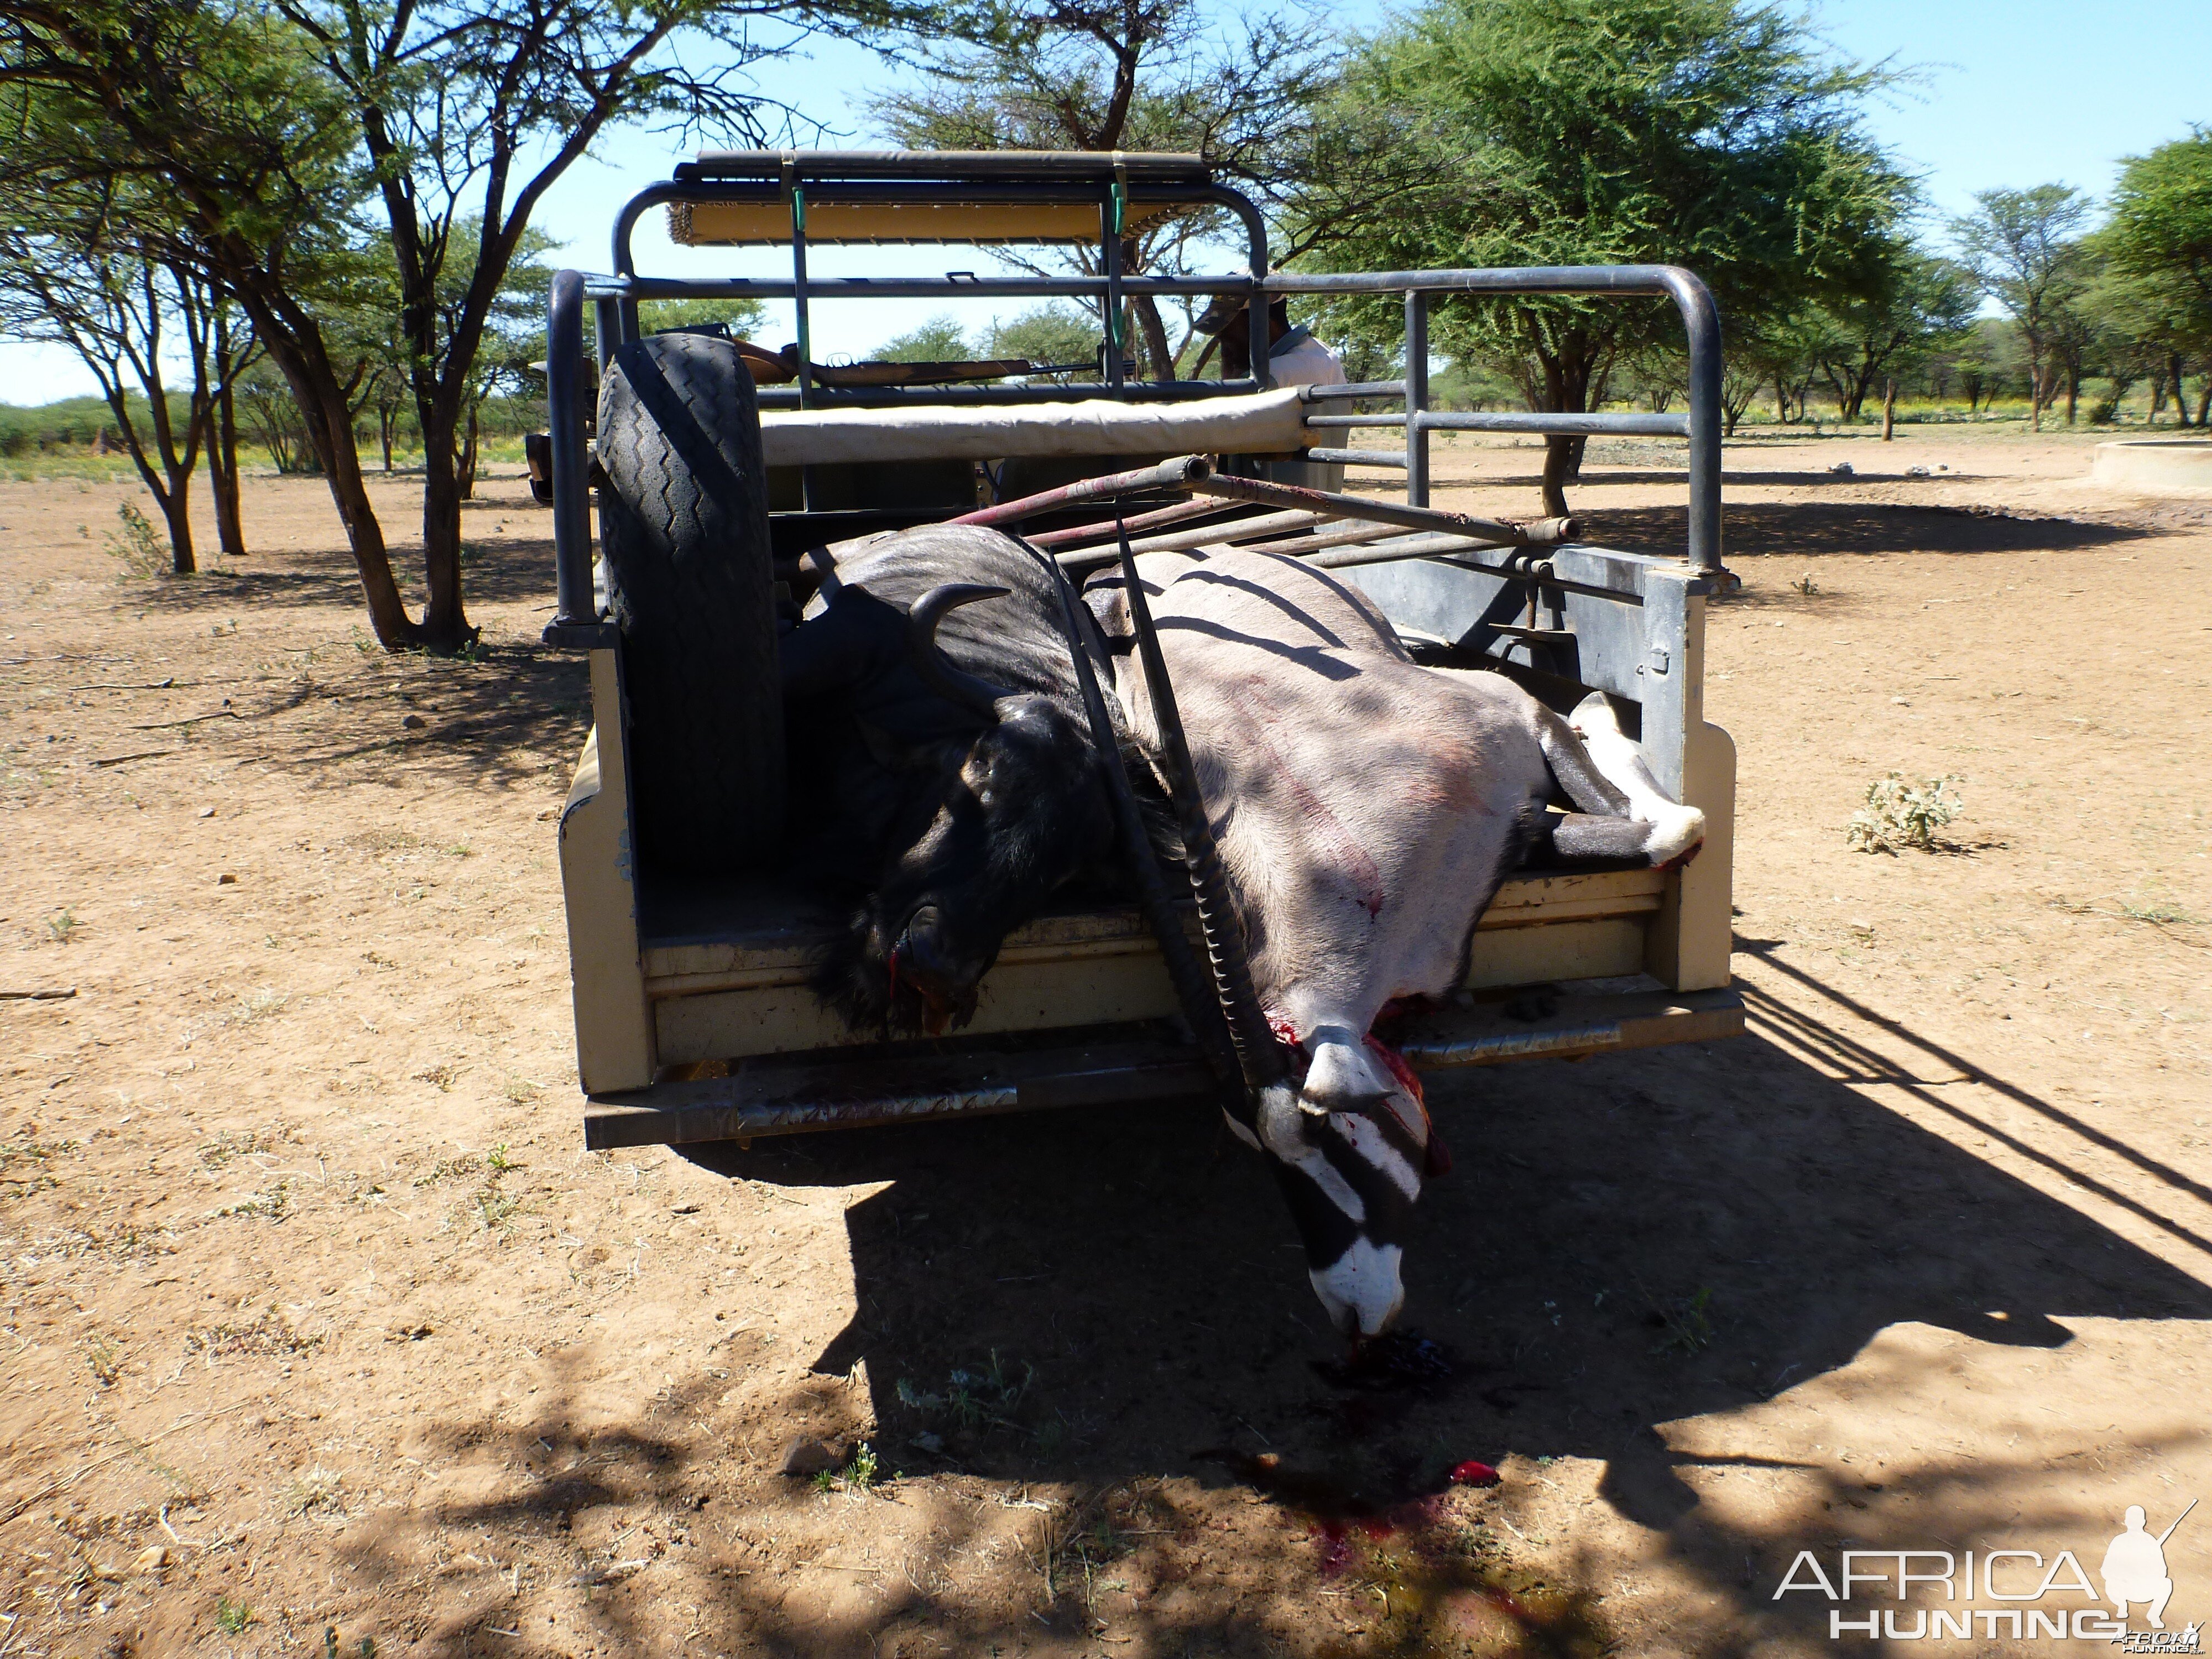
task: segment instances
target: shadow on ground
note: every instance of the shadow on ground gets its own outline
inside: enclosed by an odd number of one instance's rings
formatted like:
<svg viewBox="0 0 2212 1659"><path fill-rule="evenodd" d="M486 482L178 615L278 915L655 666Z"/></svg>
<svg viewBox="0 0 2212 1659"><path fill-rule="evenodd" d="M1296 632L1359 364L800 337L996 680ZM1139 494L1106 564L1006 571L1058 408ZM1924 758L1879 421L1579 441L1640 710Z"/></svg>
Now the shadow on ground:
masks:
<svg viewBox="0 0 2212 1659"><path fill-rule="evenodd" d="M135 599L156 592L162 609L228 616L243 610L335 607L351 610L367 630L358 573L349 554L343 547L295 556L282 568L253 556L238 561L209 554L196 576L163 579L131 590ZM468 540L465 524L463 571L465 602L472 612L480 606L520 603L538 603L550 618L555 583L552 540L505 539L491 544ZM419 611L422 586L419 550L402 547L392 549L392 563L410 610Z"/></svg>
<svg viewBox="0 0 2212 1659"><path fill-rule="evenodd" d="M1699 1651L1727 1655L1780 1632L1819 1640L1822 1607L1776 1607L1768 1594L1799 1548L1853 1540L1858 1482L1804 1468L1822 1498L1819 1535L1765 1535L1704 1508L1662 1425L1757 1404L1852 1360L1879 1332L1917 1322L1996 1345L2060 1347L2072 1339L2059 1320L2212 1318L2212 1292L2158 1259L1852 1091L1850 1080L1900 1087L2182 1239L2212 1245L1942 1094L1970 1066L1892 1024L1906 1060L1887 1060L1848 1033L1861 1010L1796 969L1771 963L1794 983L1787 1002L1751 989L1752 1034L1727 1043L1442 1076L1431 1096L1457 1169L1428 1192L1408 1265L1409 1320L1454 1356L1453 1377L1430 1393L1346 1394L1316 1372L1333 1352L1273 1183L1204 1109L1162 1107L1000 1119L686 1150L693 1162L733 1176L785 1185L894 1183L847 1211L858 1316L811 1364L816 1378L866 1379L884 1466L1075 1493L1034 1541L1062 1548L1063 1579L1014 1603L957 1591L946 1569L975 1540L950 1521L844 1616L781 1574L692 1571L700 1626L728 1651L811 1654L969 1652L1057 1638L1078 1654L1089 1616L1066 1576L1089 1539L1162 1591L1113 1626L1150 1654L1431 1654L1480 1638L1489 1652L1595 1653L1615 1639L1601 1596L1617 1562L1535 1579L1436 1497L1461 1459L1571 1456L1603 1462L1600 1498L1645 1529L1716 1606ZM681 1510L686 1462L713 1456L699 1378L596 1480ZM1963 1528L2004 1525L2045 1503L2034 1473L1985 1461L1899 1478ZM1381 1612L1356 1638L1315 1622L1290 1646L1241 1594L1329 1595L1328 1553L1350 1536L1349 1583ZM622 1654L653 1651L648 1610L666 1585L594 1600L597 1639ZM538 1495L441 1514L444 1525L529 1529L586 1500L547 1484ZM1219 1487L1244 1486L1271 1524L1208 1533L1192 1506ZM2022 1110L2103 1142L2096 1130L1999 1078L1976 1078ZM2106 1143L2159 1186L2205 1198L2203 1188L2142 1152ZM466 1425L455 1436L534 1437L538 1425ZM434 1652L475 1652L475 1626L456 1626ZM788 1502L768 1475L740 1506Z"/></svg>
<svg viewBox="0 0 2212 1659"><path fill-rule="evenodd" d="M2030 551L2087 551L2132 541L2156 533L2148 529L2087 520L2030 516L1946 507L1852 503L1728 502L1724 509L1724 541L1729 559L1772 555L1799 556L1881 553L1977 555ZM1649 550L1678 548L1685 534L1683 512L1661 508L1623 510L1577 506L1587 540L1601 544Z"/></svg>

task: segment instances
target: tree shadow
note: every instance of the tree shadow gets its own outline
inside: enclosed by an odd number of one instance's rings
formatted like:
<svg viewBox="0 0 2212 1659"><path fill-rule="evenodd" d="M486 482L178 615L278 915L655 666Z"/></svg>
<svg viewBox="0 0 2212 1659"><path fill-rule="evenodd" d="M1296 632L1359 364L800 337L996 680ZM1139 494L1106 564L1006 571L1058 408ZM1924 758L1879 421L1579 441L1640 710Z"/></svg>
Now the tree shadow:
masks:
<svg viewBox="0 0 2212 1659"><path fill-rule="evenodd" d="M198 575L162 580L149 588L164 611L191 614L330 607L356 614L362 604L358 573L350 553L343 545L261 556L251 553L243 561L207 556ZM550 537L478 541L468 532L478 527L464 518L462 563L465 600L470 608L542 601L550 617L555 589L554 544ZM422 584L420 550L402 544L390 549L391 563L411 608L420 609ZM483 512L493 512L503 504L483 503ZM513 508L510 516L520 518L523 509Z"/></svg>
<svg viewBox="0 0 2212 1659"><path fill-rule="evenodd" d="M582 1588L570 1618L617 1653L658 1651L665 1607L680 1595L716 1650L791 1654L985 1652L992 1644L1079 1654L1108 1619L1116 1646L1143 1653L1429 1654L1479 1640L1504 1653L1598 1653L1620 1636L1602 1595L1617 1560L1536 1571L1511 1540L1514 1488L1485 1494L1449 1484L1461 1461L1581 1457L1604 1464L1597 1498L1657 1538L1713 1607L1699 1651L1744 1652L1779 1633L1823 1636L1826 1603L1770 1596L1798 1548L1876 1539L1861 1476L1827 1465L1678 1450L1685 1420L1753 1407L1855 1360L1893 1327L1928 1325L1996 1346L2059 1348L2072 1339L2062 1319L2207 1319L2212 1291L2173 1267L1854 1091L1854 1082L1892 1086L2188 1244L2212 1246L2192 1225L2035 1146L1944 1087L1970 1076L2007 1103L2117 1157L2175 1200L2212 1203L2203 1184L1893 1023L1881 1022L1906 1058L1886 1058L1846 1029L1871 1013L1796 969L1769 960L1797 989L1788 1001L1747 986L1752 1033L1723 1043L1434 1077L1430 1102L1458 1165L1425 1195L1408 1258L1409 1320L1452 1358L1449 1380L1397 1393L1346 1391L1316 1370L1334 1352L1273 1182L1205 1107L1154 1104L683 1149L699 1166L773 1186L892 1184L846 1210L857 1314L787 1392L798 1423L810 1388L862 1390L879 1467L935 1478L895 1486L894 1543L833 1571L771 1566L745 1540L839 1521L841 1498L757 1470L734 1481L719 1473L710 1407L728 1372L697 1372L641 1405L631 1424L580 1440L571 1425L574 1370L521 1420L441 1427L457 1446L504 1438L525 1490L431 1510L424 1525L489 1530L543 1581ZM2065 1513L2035 1463L1981 1460L1899 1474L1890 1486L1943 1502L1956 1526L2003 1530ZM1769 1528L1716 1513L1684 1474L1737 1463L1795 1470L1814 1496ZM651 1565L580 1553L562 1541L578 1510L611 1504L661 1516ZM422 1633L428 1653L494 1652L505 1614L482 1607ZM965 1564L986 1558L1027 1564L985 1588ZM404 1565L371 1536L354 1547L390 1572ZM702 1530L708 1500L738 1526Z"/></svg>
<svg viewBox="0 0 2212 1659"><path fill-rule="evenodd" d="M412 775L430 773L495 789L544 781L550 768L562 784L592 721L588 666L581 653L496 645L470 659L442 659L419 652L371 659L392 665L389 683L365 697L358 677L324 681L310 677L282 688L268 707L252 711L239 731L239 741L256 744L252 722L306 709L307 725L289 726L268 752L253 757L263 764L307 779L344 763L386 759Z"/></svg>
<svg viewBox="0 0 2212 1659"><path fill-rule="evenodd" d="M1805 994L1786 1001L1747 987L1753 1033L1731 1042L1436 1077L1430 1100L1458 1164L1425 1197L1408 1261L1409 1319L1453 1358L1451 1378L1429 1389L1375 1395L1332 1387L1313 1364L1334 1353L1273 1185L1205 1108L1158 1104L686 1149L693 1162L737 1178L791 1186L894 1183L846 1211L858 1313L810 1368L866 1389L878 1458L914 1474L970 1497L931 1510L927 1544L873 1567L866 1596L697 1567L687 1583L710 1630L758 1652L843 1654L864 1633L890 1654L1087 1638L1101 1604L1072 1587L1108 1565L1147 1597L1110 1610L1115 1637L1155 1653L1275 1651L1246 1585L1312 1602L1354 1587L1376 1615L1302 1650L1350 1655L1439 1652L1481 1626L1502 1651L1595 1652L1612 1638L1590 1559L1575 1573L1531 1574L1486 1518L1487 1498L1449 1485L1461 1460L1576 1456L1604 1463L1598 1497L1661 1540L1720 1607L1703 1652L1736 1652L1782 1629L1810 1637L1826 1607L1773 1606L1767 1593L1798 1548L1852 1533L1859 1479L1785 1460L1822 1494L1821 1538L1725 1520L1702 1505L1686 1471L1760 1460L1675 1450L1665 1425L1754 1406L1852 1361L1892 1327L1929 1325L1994 1345L2057 1348L2072 1340L2062 1320L2212 1317L2212 1291L2093 1221L1854 1092L1853 1082L1892 1085L2185 1243L2212 1249L2191 1225L2038 1147L1942 1090L1968 1073L2007 1102L2115 1155L2176 1199L2212 1202L2203 1184L1889 1021L1907 1059L1890 1060L1850 1033L1844 1016L1875 1018L1798 969L1772 963ZM997 1519L972 1478L1057 1495L1017 1537L1035 1579L1024 1595L963 1591L951 1569ZM2033 1469L1981 1462L1899 1478L1987 1525L2017 1520ZM682 1505L684 1458L704 1455L697 1424L615 1442L629 1502ZM595 1598L598 1638L624 1653L647 1650L653 1600L641 1589ZM453 1510L444 1523L526 1528L593 1488ZM760 1530L809 1498L770 1478L748 1501ZM1223 1526L1204 1496L1234 1486L1259 1524ZM703 1380L656 1403L680 1424ZM559 1400L540 1409L544 1444L558 1448ZM438 1652L474 1651L460 1632Z"/></svg>
<svg viewBox="0 0 2212 1659"><path fill-rule="evenodd" d="M1726 557L1802 556L1879 553L1976 555L2037 551L2089 551L2152 536L2151 529L2106 522L1931 506L1802 502L1728 502L1723 512ZM1686 532L1683 510L1662 507L1624 509L1576 505L1585 540L1601 545L1646 549L1679 546Z"/></svg>

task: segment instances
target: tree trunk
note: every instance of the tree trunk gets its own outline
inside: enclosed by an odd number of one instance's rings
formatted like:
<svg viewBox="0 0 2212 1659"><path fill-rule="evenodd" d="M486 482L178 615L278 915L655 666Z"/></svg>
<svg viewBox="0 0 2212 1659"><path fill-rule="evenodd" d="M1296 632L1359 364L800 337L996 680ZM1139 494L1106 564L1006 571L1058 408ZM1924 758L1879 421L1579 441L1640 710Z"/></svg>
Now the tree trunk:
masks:
<svg viewBox="0 0 2212 1659"><path fill-rule="evenodd" d="M1569 453L1570 439L1557 435L1549 435L1547 439L1546 456L1541 481L1543 511L1546 515L1556 518L1567 516L1570 511L1565 492L1572 459Z"/></svg>
<svg viewBox="0 0 2212 1659"><path fill-rule="evenodd" d="M467 416L465 438L462 448L458 471L459 496L464 500L474 500L474 487L477 476L479 452L479 405L471 404Z"/></svg>
<svg viewBox="0 0 2212 1659"><path fill-rule="evenodd" d="M2150 400L2147 422L2154 423L2161 414L2166 402L2166 379L2164 368L2154 369L2150 378Z"/></svg>
<svg viewBox="0 0 2212 1659"><path fill-rule="evenodd" d="M423 424L424 471L423 522L424 562L428 597L417 641L436 651L459 649L475 637L464 609L459 556L461 501L465 495L458 465L459 411L441 396L432 406Z"/></svg>
<svg viewBox="0 0 2212 1659"><path fill-rule="evenodd" d="M189 518L189 493L185 488L172 488L159 501L165 520L172 548L172 573L179 577L196 574L197 567Z"/></svg>
<svg viewBox="0 0 2212 1659"><path fill-rule="evenodd" d="M393 471L392 459L393 432L396 419L396 410L392 405L380 404L379 408L380 436L383 471L388 475Z"/></svg>
<svg viewBox="0 0 2212 1659"><path fill-rule="evenodd" d="M2172 388L2178 422L2181 428L2186 428L2191 424L2184 373L2184 362L2180 353L2169 353L2167 370Z"/></svg>
<svg viewBox="0 0 2212 1659"><path fill-rule="evenodd" d="M291 387L312 448L321 465L355 557L374 633L388 652L419 644L421 630L408 615L392 574L388 551L361 471L347 395L325 360L290 338L279 341L277 329L257 317L257 326L270 356Z"/></svg>
<svg viewBox="0 0 2212 1659"><path fill-rule="evenodd" d="M1152 379L1162 383L1176 379L1175 356L1156 301L1152 295L1139 295L1132 300L1132 310L1151 363Z"/></svg>
<svg viewBox="0 0 2212 1659"><path fill-rule="evenodd" d="M1889 377L1886 381L1882 413L1882 441L1887 442L1893 440L1896 393L1896 382L1894 377Z"/></svg>
<svg viewBox="0 0 2212 1659"><path fill-rule="evenodd" d="M1838 400L1838 425L1853 424L1858 419L1871 379L1871 374L1863 377L1854 371L1847 371L1840 381L1831 380L1836 386Z"/></svg>
<svg viewBox="0 0 2212 1659"><path fill-rule="evenodd" d="M120 380L101 374L105 398L115 418L121 443L164 518L171 543L173 574L192 575L198 568L189 527L188 483L197 459L197 433L180 461L168 421L167 392L157 375L149 374L147 391L149 419L161 463L159 471L131 416L127 398Z"/></svg>
<svg viewBox="0 0 2212 1659"><path fill-rule="evenodd" d="M2069 364L2065 370L2066 398L2066 421L2069 428L2076 424L2081 376L2078 367Z"/></svg>
<svg viewBox="0 0 2212 1659"><path fill-rule="evenodd" d="M245 552L240 510L240 491L238 473L236 416L234 389L242 355L233 347L226 302L217 301L213 307L211 333L212 361L218 378L204 413L206 428L204 439L220 555L243 558Z"/></svg>
<svg viewBox="0 0 2212 1659"><path fill-rule="evenodd" d="M220 551L226 556L244 557L246 552L242 532L241 494L237 454L237 428L234 395L228 374L214 401L213 426L209 446L209 460Z"/></svg>
<svg viewBox="0 0 2212 1659"><path fill-rule="evenodd" d="M2208 373L2203 380L2203 386L2199 397L2196 414L2196 423L2200 429L2205 428L2208 422L2208 417L2212 417L2212 373Z"/></svg>

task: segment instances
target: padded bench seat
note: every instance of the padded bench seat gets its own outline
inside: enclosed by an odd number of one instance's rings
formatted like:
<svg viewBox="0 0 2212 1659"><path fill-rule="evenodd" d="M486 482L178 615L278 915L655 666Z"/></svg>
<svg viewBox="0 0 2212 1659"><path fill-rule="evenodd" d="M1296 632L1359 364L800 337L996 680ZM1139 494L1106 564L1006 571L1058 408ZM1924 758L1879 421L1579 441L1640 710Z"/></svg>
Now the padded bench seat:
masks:
<svg viewBox="0 0 2212 1659"><path fill-rule="evenodd" d="M1300 389L1289 386L1261 393L1173 403L1125 404L1106 399L980 407L853 408L762 411L761 424L765 464L771 468L850 463L868 464L923 460L1198 454L1288 455L1302 450L1307 442Z"/></svg>

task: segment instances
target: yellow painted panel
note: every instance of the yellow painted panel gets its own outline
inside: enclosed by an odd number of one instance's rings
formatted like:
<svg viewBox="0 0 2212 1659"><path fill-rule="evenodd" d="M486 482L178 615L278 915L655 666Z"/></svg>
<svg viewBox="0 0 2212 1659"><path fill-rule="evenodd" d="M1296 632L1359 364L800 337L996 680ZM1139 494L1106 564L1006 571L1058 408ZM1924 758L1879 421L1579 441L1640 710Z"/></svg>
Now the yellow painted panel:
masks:
<svg viewBox="0 0 2212 1659"><path fill-rule="evenodd" d="M1171 985L1155 951L1002 964L986 977L971 1034L1049 1030L1170 1017L1176 1012ZM664 1065L866 1044L877 1040L873 1033L852 1033L801 984L783 983L662 997L653 1003L659 1054ZM1645 919L1632 915L1486 931L1477 934L1466 985L1480 988L1638 973L1644 963Z"/></svg>
<svg viewBox="0 0 2212 1659"><path fill-rule="evenodd" d="M1097 204L838 204L809 200L805 231L809 242L971 243L1018 242L1097 242L1103 228ZM791 210L781 202L712 202L670 204L671 240L686 246L781 245L792 240ZM1132 203L1127 222L1132 228L1175 210L1170 205Z"/></svg>
<svg viewBox="0 0 2212 1659"><path fill-rule="evenodd" d="M622 740L622 696L615 652L596 649L590 653L596 726L586 743L559 824L559 857L568 927L580 1078L587 1091L613 1091L646 1086L653 1080L655 1060L635 916L635 868L628 819L625 745Z"/></svg>
<svg viewBox="0 0 2212 1659"><path fill-rule="evenodd" d="M1544 926L1477 931L1464 985L1476 989L1531 983L1638 974L1644 969L1646 924L1643 917L1611 917Z"/></svg>
<svg viewBox="0 0 2212 1659"><path fill-rule="evenodd" d="M967 1034L1043 1030L1159 1018L1176 1012L1172 987L1157 954L1130 954L996 968L982 982L976 1018L964 1030ZM878 1034L850 1032L805 987L786 984L670 998L655 1002L654 1013L660 1060L670 1064L872 1043Z"/></svg>

